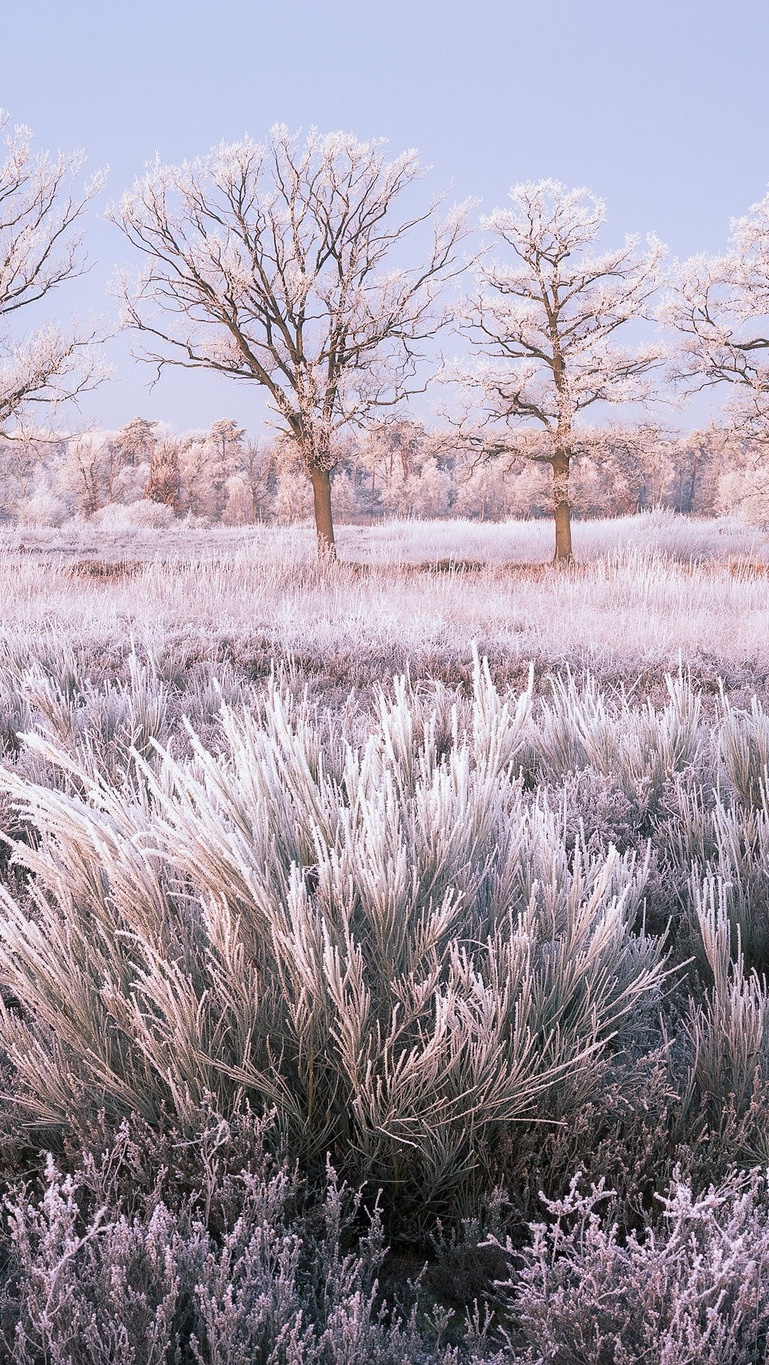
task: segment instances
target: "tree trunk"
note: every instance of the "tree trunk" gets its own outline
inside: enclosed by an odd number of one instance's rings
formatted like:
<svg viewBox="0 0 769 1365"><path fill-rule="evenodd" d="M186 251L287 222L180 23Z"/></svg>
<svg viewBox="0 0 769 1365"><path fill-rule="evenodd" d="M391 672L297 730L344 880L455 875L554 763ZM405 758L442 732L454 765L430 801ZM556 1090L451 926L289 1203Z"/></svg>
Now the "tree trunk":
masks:
<svg viewBox="0 0 769 1365"><path fill-rule="evenodd" d="M570 451L559 451L551 461L554 480L553 489L555 532L555 550L553 563L558 564L571 562L573 558L571 526L571 507L569 496Z"/></svg>
<svg viewBox="0 0 769 1365"><path fill-rule="evenodd" d="M691 472L687 512L692 516L694 513L694 505L696 484L699 464L699 454L695 451Z"/></svg>
<svg viewBox="0 0 769 1365"><path fill-rule="evenodd" d="M319 557L336 559L336 553L331 502L331 485L330 472L326 469L312 466L310 473L313 491L315 522Z"/></svg>

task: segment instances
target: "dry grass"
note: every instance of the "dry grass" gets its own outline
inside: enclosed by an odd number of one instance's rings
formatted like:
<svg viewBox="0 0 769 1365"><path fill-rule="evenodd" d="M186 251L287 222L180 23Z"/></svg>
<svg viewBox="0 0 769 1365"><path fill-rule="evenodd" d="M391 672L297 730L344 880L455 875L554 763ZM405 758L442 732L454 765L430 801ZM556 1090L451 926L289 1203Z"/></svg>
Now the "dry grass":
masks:
<svg viewBox="0 0 769 1365"><path fill-rule="evenodd" d="M6 534L0 574L6 642L52 635L71 641L94 658L111 656L132 638L159 657L170 649L192 658L226 656L250 671L254 660L293 656L310 675L327 676L343 691L409 666L413 674L464 677L473 640L487 653L498 676L515 679L526 660L534 659L537 669L588 668L605 679L629 683L684 664L705 679L721 674L735 687L744 682L762 688L769 671L769 616L764 563L766 540L732 523L700 523L658 514L576 526L577 566L564 572L541 562L547 556L549 529L545 524L395 523L388 527L340 529L340 565L323 569L315 563L312 537L306 529L275 529L137 532L134 537L105 535L87 526L65 532Z"/></svg>

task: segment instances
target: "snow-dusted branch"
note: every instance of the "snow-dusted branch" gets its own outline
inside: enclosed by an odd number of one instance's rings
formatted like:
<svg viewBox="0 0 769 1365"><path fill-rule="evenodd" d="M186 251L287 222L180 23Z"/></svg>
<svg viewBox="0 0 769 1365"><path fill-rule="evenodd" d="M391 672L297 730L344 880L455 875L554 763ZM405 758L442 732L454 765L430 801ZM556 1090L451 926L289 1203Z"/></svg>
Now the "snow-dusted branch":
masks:
<svg viewBox="0 0 769 1365"><path fill-rule="evenodd" d="M752 207L747 215L731 221L728 251L722 256L699 254L678 265L673 278L673 289L663 305L662 318L676 329L680 345L674 358L674 377L689 391L726 383L732 389L728 409L733 427L744 435L765 441L769 428L769 195Z"/></svg>
<svg viewBox="0 0 769 1365"><path fill-rule="evenodd" d="M0 112L0 134L4 134L6 156L0 165L0 315L6 320L0 324L0 429L7 431L10 423L20 420L33 405L53 405L73 399L99 381L103 372L95 350L93 331L49 323L36 331L19 337L15 329L17 311L40 302L63 282L81 275L87 269L78 225L86 208L103 184L104 176L99 173L81 188L78 181L85 157L79 152L69 156L32 151L32 132L23 125L10 129L8 115Z"/></svg>

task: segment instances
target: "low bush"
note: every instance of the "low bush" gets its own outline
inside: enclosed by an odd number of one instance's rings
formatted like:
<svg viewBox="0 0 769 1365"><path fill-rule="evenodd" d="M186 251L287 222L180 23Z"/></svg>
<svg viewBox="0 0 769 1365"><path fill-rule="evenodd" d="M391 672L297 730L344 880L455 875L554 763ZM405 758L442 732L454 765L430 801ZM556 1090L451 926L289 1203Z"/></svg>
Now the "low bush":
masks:
<svg viewBox="0 0 769 1365"><path fill-rule="evenodd" d="M765 1177L755 1172L730 1175L721 1185L696 1193L686 1181L674 1178L667 1194L658 1197L662 1212L657 1226L624 1236L615 1216L614 1196L600 1184L584 1195L576 1177L564 1198L546 1203L550 1221L534 1224L532 1245L513 1257L519 1266L511 1304L528 1346L520 1358L534 1365L626 1365L641 1361L654 1365L751 1365L765 1360L769 1329L769 1215Z"/></svg>
<svg viewBox="0 0 769 1365"><path fill-rule="evenodd" d="M223 711L227 749L215 757L196 742L194 760L175 760L167 750L152 768L136 754L120 788L42 739L34 747L70 781L70 790L33 785L7 771L0 779L37 832L34 846L17 841L14 862L34 878L26 905L5 892L0 929L0 967L15 1004L2 1012L3 1042L16 1071L16 1107L25 1122L48 1128L83 1122L100 1106L117 1119L134 1111L154 1122L164 1108L182 1119L209 1094L226 1114L246 1098L263 1108L275 1106L291 1149L312 1167L330 1151L349 1173L383 1187L387 1208L405 1219L459 1211L483 1184L495 1143L509 1124L534 1118L554 1086L576 1108L595 1084L604 1053L640 1035L656 1008L665 974L662 942L636 929L645 869L633 854L568 848L546 803L526 801L513 771L528 721L529 693L508 706L478 664L467 729L439 754L435 713L397 684L392 701L382 697L378 727L363 747L325 747L308 707L272 686L258 716Z"/></svg>
<svg viewBox="0 0 769 1365"><path fill-rule="evenodd" d="M386 1256L379 1211L363 1216L359 1196L340 1182L329 1167L320 1196L310 1203L294 1169L267 1151L264 1127L246 1116L232 1126L214 1113L202 1114L193 1139L178 1132L159 1139L140 1125L123 1124L112 1144L66 1175L51 1158L36 1184L16 1185L5 1197L0 1224L0 1249L5 1272L0 1297L0 1353L16 1365L53 1361L76 1365L153 1365L157 1362L196 1362L200 1365L252 1365L256 1360L290 1365L457 1365L457 1349L440 1345L446 1316L421 1307L418 1287L404 1288L408 1304L387 1304L379 1290L378 1275ZM464 1357L479 1361L495 1355L480 1333Z"/></svg>

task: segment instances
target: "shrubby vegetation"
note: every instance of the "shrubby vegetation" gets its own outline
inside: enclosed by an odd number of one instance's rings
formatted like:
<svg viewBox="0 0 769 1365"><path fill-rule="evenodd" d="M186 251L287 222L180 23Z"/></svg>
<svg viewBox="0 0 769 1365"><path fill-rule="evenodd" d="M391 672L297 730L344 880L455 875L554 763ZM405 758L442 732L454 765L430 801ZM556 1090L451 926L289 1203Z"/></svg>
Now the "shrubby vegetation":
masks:
<svg viewBox="0 0 769 1365"><path fill-rule="evenodd" d="M768 720L760 696L673 668L662 688L625 657L626 688L582 669L577 640L570 669L505 672L469 650L394 678L391 648L380 640L381 681L335 690L321 636L305 635L304 656L273 665L255 640L217 658L222 602L199 620L196 660L170 636L98 656L99 622L117 610L127 569L105 543L83 563L117 569L101 576L17 556L27 584L6 624L0 666L4 851L0 924L3 1064L0 1330L7 1358L72 1360L478 1361L761 1360L769 1306L760 1269L766 1248L769 1087ZM644 588L652 600L664 573L729 594L763 582L716 563L693 568L680 542L681 564L657 557ZM141 609L156 615L149 593L191 615L195 575L148 563ZM296 558L283 569L282 590L331 602L343 569ZM452 581L477 627L482 600L471 574L418 571L423 590ZM623 582L621 558L594 561L612 614ZM537 591L585 589L584 570L547 571ZM365 591L399 582L401 612L410 578L382 566ZM77 601L82 645L72 648L60 633Z"/></svg>

